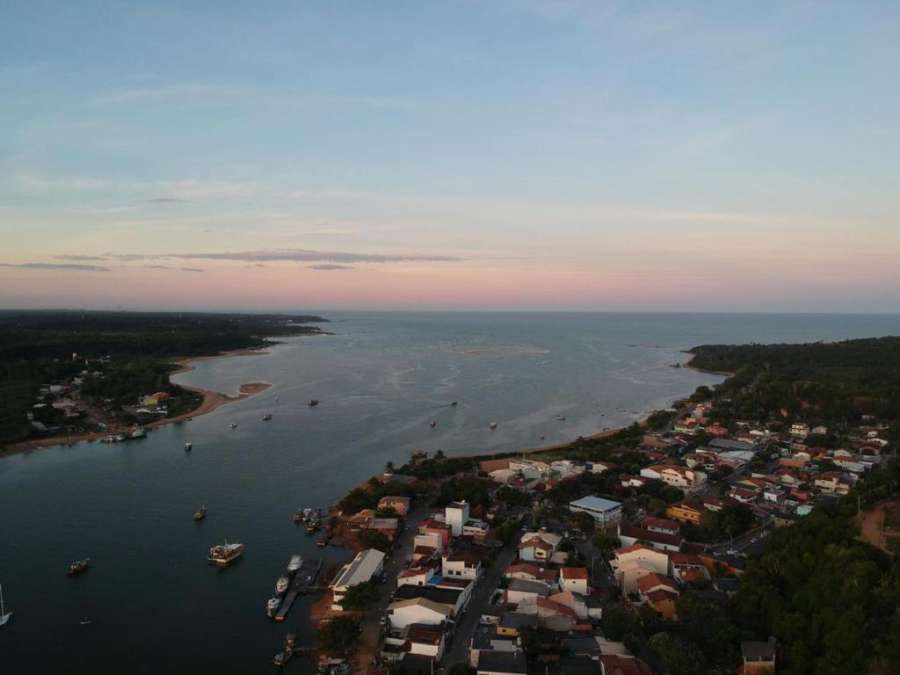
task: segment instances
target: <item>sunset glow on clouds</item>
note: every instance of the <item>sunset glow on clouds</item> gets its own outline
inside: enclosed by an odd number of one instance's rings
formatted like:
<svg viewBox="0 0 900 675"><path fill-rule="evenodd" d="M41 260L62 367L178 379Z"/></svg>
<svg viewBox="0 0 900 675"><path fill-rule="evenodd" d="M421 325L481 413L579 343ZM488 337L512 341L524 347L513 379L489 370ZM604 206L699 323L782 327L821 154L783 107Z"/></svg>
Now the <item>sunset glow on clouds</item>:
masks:
<svg viewBox="0 0 900 675"><path fill-rule="evenodd" d="M0 85L7 94L0 114L0 306L208 309L527 309L749 311L900 311L900 175L898 169L900 94L893 84L899 61L900 7L869 2L845 8L786 3L729 12L703 3L632 10L603 2L413 3L388 9L352 2L251 11L132 5L110 10L43 8L35 2L4 12Z"/></svg>

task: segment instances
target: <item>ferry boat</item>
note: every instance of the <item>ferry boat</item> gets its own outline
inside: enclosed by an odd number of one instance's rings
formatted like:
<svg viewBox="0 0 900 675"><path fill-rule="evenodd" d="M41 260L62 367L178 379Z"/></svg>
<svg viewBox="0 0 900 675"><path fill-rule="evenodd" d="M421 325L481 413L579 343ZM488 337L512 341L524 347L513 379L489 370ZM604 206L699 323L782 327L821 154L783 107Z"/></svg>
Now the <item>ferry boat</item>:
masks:
<svg viewBox="0 0 900 675"><path fill-rule="evenodd" d="M184 449L186 452L190 452L192 449L192 443L190 442L186 442L184 445Z"/></svg>
<svg viewBox="0 0 900 675"><path fill-rule="evenodd" d="M302 565L302 556L294 554L296 555L292 555L287 567L287 571L292 574L299 570Z"/></svg>
<svg viewBox="0 0 900 675"><path fill-rule="evenodd" d="M82 560L77 560L72 562L69 566L66 573L69 576L75 576L81 574L87 570L89 566L89 559L84 559Z"/></svg>
<svg viewBox="0 0 900 675"><path fill-rule="evenodd" d="M245 546L240 543L227 543L213 546L209 549L208 560L209 562L221 567L227 566L242 556Z"/></svg>
<svg viewBox="0 0 900 675"><path fill-rule="evenodd" d="M262 421L269 421L272 419L272 415L270 413L266 413L262 418L261 417Z"/></svg>
<svg viewBox="0 0 900 675"><path fill-rule="evenodd" d="M201 521L205 519L207 514L207 509L205 505L200 507L193 515L193 521Z"/></svg>
<svg viewBox="0 0 900 675"><path fill-rule="evenodd" d="M276 595L279 596L283 595L288 589L290 582L289 577L283 576L278 578L275 587Z"/></svg>

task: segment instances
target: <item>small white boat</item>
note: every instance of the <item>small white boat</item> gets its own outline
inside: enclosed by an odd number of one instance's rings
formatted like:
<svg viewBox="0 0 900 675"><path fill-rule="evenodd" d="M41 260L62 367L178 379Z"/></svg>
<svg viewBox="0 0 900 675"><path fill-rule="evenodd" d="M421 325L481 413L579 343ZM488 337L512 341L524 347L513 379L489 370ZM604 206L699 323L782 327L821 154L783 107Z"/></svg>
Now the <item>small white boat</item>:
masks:
<svg viewBox="0 0 900 675"><path fill-rule="evenodd" d="M2 585L0 585L0 627L5 626L13 616L13 611L6 612L4 600L2 590Z"/></svg>
<svg viewBox="0 0 900 675"><path fill-rule="evenodd" d="M302 565L302 557L299 555L292 555L287 567L288 573L293 573L300 569Z"/></svg>
<svg viewBox="0 0 900 675"><path fill-rule="evenodd" d="M262 421L270 421L272 418L272 416L269 412L262 417Z"/></svg>
<svg viewBox="0 0 900 675"><path fill-rule="evenodd" d="M489 427L491 430L495 430L496 429L498 425L497 422L491 422L489 426Z"/></svg>
<svg viewBox="0 0 900 675"><path fill-rule="evenodd" d="M284 594L287 590L289 586L290 581L288 577L282 576L277 580L275 588L276 592L276 595L280 596Z"/></svg>
<svg viewBox="0 0 900 675"><path fill-rule="evenodd" d="M433 428L434 428L437 426L437 422L434 420L433 419L430 423L430 427Z"/></svg>
<svg viewBox="0 0 900 675"><path fill-rule="evenodd" d="M192 450L192 443L190 442L186 442L184 445L184 449L187 453L188 452Z"/></svg>
<svg viewBox="0 0 900 675"><path fill-rule="evenodd" d="M266 604L267 613L270 615L274 614L280 606L281 602L280 598L274 597L268 600Z"/></svg>

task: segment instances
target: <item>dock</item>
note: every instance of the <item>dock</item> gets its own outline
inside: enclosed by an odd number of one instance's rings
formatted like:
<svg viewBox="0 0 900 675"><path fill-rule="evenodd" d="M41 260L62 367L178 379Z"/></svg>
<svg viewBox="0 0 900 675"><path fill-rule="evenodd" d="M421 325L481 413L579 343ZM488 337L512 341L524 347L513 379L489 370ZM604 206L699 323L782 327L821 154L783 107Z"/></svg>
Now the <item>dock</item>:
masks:
<svg viewBox="0 0 900 675"><path fill-rule="evenodd" d="M283 622L286 618L293 604L299 596L317 589L314 585L323 564L321 560L304 560L301 566L292 579L288 590L279 608L274 617L275 622Z"/></svg>

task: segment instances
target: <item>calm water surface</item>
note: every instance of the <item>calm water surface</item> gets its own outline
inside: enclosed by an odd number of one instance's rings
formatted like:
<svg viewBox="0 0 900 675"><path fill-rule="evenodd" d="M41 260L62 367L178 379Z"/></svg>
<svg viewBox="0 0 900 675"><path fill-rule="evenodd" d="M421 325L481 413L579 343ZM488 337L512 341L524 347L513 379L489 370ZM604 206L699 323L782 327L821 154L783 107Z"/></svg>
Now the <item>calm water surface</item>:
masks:
<svg viewBox="0 0 900 675"><path fill-rule="evenodd" d="M198 673L270 673L270 661L288 630L299 629L302 643L310 639L305 619L309 600L295 606L286 624L272 625L264 616L264 604L291 554L323 555L289 519L298 505L326 506L389 461L403 462L416 447L455 454L529 447L565 440L629 422L719 377L669 367L685 357L680 351L700 343L789 342L900 334L900 316L867 316L413 313L332 313L331 336L292 338L265 354L205 361L176 380L232 393L243 382L265 380L274 386L262 394L186 423L157 429L145 441L110 446L86 443L0 458L0 581L15 619L0 632L0 673ZM227 537L247 544L245 558L224 572L206 566L206 548ZM90 556L93 568L75 580L63 575L68 560ZM190 516L202 502L210 508L207 521L195 525ZM293 672L310 672L308 664L292 662ZM324 555L339 561L345 553L328 550ZM316 409L306 407L310 397L322 400ZM188 439L195 445L192 454L181 450ZM260 418L269 411L274 418L265 424Z"/></svg>

